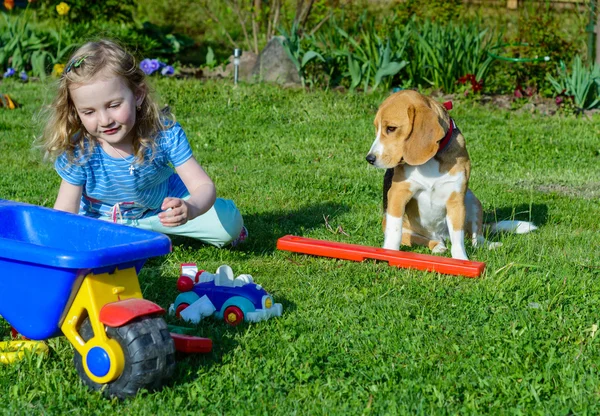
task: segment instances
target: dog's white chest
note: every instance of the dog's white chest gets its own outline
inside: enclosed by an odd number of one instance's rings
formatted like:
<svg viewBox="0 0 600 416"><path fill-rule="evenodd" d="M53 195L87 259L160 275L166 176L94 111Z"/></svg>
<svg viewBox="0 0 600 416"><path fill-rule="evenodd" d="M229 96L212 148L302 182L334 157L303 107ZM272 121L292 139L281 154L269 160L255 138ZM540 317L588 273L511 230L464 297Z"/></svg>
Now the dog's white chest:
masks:
<svg viewBox="0 0 600 416"><path fill-rule="evenodd" d="M447 228L445 220L446 216L446 204L450 196L455 192L459 192L462 188L465 178L463 173L458 174L440 173L439 164L434 158L423 165L417 166L406 166L405 169L406 180L410 183L413 196L417 203L419 211L419 220L424 227L433 231L437 234L447 234Z"/></svg>

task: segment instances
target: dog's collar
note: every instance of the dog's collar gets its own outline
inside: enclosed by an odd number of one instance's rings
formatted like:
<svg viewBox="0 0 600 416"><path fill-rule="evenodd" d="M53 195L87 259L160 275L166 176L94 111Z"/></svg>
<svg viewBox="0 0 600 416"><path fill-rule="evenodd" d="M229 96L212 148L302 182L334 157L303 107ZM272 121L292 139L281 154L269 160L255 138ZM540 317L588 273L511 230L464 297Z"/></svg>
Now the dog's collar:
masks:
<svg viewBox="0 0 600 416"><path fill-rule="evenodd" d="M449 118L450 121L448 130L445 136L439 144L438 153L437 151L438 154L443 151L450 141L452 137L453 132L455 128L456 127L452 118Z"/></svg>

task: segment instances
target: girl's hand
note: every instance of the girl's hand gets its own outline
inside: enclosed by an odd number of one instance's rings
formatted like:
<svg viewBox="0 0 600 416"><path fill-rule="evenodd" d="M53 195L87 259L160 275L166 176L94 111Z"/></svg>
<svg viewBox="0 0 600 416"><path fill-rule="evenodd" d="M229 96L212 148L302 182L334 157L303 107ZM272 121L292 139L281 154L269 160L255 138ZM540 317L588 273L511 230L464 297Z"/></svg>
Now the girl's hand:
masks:
<svg viewBox="0 0 600 416"><path fill-rule="evenodd" d="M185 224L189 218L189 207L186 201L180 198L166 197L162 203L161 208L164 212L159 213L158 217L162 224L167 227L173 227Z"/></svg>

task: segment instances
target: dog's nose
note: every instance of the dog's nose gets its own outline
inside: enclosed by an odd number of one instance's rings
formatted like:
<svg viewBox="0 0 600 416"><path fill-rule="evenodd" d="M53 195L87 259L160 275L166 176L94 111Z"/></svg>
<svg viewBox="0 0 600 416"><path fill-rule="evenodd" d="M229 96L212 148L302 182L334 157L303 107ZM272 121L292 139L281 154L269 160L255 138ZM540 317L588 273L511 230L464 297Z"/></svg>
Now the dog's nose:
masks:
<svg viewBox="0 0 600 416"><path fill-rule="evenodd" d="M373 165L374 164L376 160L376 156L374 154L370 153L366 156L366 160L368 163Z"/></svg>

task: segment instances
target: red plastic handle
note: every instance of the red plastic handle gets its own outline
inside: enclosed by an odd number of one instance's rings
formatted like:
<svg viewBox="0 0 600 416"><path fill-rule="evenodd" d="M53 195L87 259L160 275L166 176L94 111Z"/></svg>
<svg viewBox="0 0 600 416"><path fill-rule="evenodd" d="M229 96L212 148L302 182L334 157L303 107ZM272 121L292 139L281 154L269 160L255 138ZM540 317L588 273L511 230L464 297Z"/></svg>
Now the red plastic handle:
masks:
<svg viewBox="0 0 600 416"><path fill-rule="evenodd" d="M212 351L212 339L199 337L174 333L169 333L174 341L176 351L186 353L208 353Z"/></svg>
<svg viewBox="0 0 600 416"><path fill-rule="evenodd" d="M472 261L448 258L431 255L400 251L345 243L339 243L289 235L281 238L277 241L277 248L281 250L326 257L357 261L362 261L366 258L388 261L389 265L404 268L411 268L420 270L467 277L479 277L485 269L485 263Z"/></svg>

